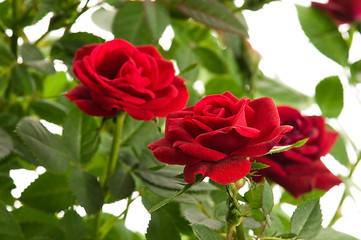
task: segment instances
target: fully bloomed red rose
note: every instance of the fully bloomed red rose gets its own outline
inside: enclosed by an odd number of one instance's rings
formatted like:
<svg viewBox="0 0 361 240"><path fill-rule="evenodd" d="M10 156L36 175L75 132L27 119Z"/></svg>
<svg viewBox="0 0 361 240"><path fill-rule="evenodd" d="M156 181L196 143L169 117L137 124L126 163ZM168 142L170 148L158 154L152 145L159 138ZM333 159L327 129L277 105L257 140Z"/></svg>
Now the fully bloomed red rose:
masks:
<svg viewBox="0 0 361 240"><path fill-rule="evenodd" d="M165 133L165 137L149 145L148 148L152 150L155 157L163 163L172 164L185 165L184 172L184 180L189 183L195 182L195 174L201 174L208 177L218 183L225 185L239 180L249 173L251 164L247 157L260 156L265 154L271 150L279 141L285 133L290 131L293 128L289 126L280 126L280 121L277 109L272 99L265 97L250 101L246 98L239 99L228 92L218 95L210 95L205 97L194 106L183 110L171 113L167 116Z"/></svg>
<svg viewBox="0 0 361 240"><path fill-rule="evenodd" d="M328 14L334 19L335 19L338 24L349 23L355 22L361 20L361 0L330 0L326 3L324 3L312 2L312 6L314 6L320 9Z"/></svg>
<svg viewBox="0 0 361 240"><path fill-rule="evenodd" d="M330 172L320 159L323 156L330 152L337 139L338 134L334 131L327 130L324 117L318 116L304 116L297 110L293 108L285 106L280 106L278 110L282 124L293 126L293 130L285 135L280 141L278 145L290 145L302 139L308 138L308 141L302 146L298 148L294 148L280 153L254 158L251 160L263 163L271 167L259 171L260 174L279 184L297 198L305 193L310 192L315 188L327 191L334 186L340 184L342 180ZM256 181L261 179L258 177L254 177Z"/></svg>
<svg viewBox="0 0 361 240"><path fill-rule="evenodd" d="M95 44L85 46L76 52L75 58L73 64L73 72L82 84L76 86L65 94L71 101L75 102L80 109L89 115L96 116L111 117L116 115L120 111L125 111L134 118L140 120L150 120L155 117L164 117L170 112L182 109L185 106L188 99L188 92L185 86L182 78L175 76L175 71L173 65L170 61L163 59L155 47L149 45L136 47L124 40L116 39L102 44Z"/></svg>

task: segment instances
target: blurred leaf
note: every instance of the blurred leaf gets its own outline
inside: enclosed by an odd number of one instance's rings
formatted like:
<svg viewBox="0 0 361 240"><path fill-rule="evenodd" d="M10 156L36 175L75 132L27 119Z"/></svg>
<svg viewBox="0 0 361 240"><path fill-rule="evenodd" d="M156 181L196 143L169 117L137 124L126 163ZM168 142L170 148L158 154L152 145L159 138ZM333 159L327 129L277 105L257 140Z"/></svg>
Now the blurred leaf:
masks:
<svg viewBox="0 0 361 240"><path fill-rule="evenodd" d="M337 140L330 153L339 163L348 168L350 165L350 163L346 148L346 144L343 138L339 135Z"/></svg>
<svg viewBox="0 0 361 240"><path fill-rule="evenodd" d="M107 31L111 31L111 26L115 16L116 12L113 10L108 10L102 7L101 7L95 11L92 15L91 18L94 23L99 27Z"/></svg>
<svg viewBox="0 0 361 240"><path fill-rule="evenodd" d="M143 235L139 233L130 231L125 225L123 219L117 219L116 221L110 230L105 237L104 240L143 240L145 239ZM108 216L107 214L103 214L102 217L106 216L107 218L104 220L106 221L109 219L106 219L111 217L113 216Z"/></svg>
<svg viewBox="0 0 361 240"><path fill-rule="evenodd" d="M151 219L149 223L146 235L146 240L170 240L168 239L176 240L181 240L180 234L184 228L189 228L187 221L180 215L179 205L173 202L156 211L151 214ZM142 201L145 207L148 209L159 201L159 198L147 192L142 196Z"/></svg>
<svg viewBox="0 0 361 240"><path fill-rule="evenodd" d="M243 6L242 4L242 9L249 9L255 11L261 9L264 5L273 1L277 1L275 0L245 0Z"/></svg>
<svg viewBox="0 0 361 240"><path fill-rule="evenodd" d="M26 238L26 239L37 240L64 240L65 238L65 234L63 230L57 226L51 224L45 223L30 222L26 222L21 224L22 231L23 231Z"/></svg>
<svg viewBox="0 0 361 240"><path fill-rule="evenodd" d="M1 55L0 62L0 66L10 66L15 60L15 58L13 54L7 45L2 41L0 41L0 57ZM0 12L2 7L4 3L0 3Z"/></svg>
<svg viewBox="0 0 361 240"><path fill-rule="evenodd" d="M17 222L21 223L26 222L38 222L51 224L55 225L58 224L59 220L55 214L47 212L25 205L13 210L12 213Z"/></svg>
<svg viewBox="0 0 361 240"><path fill-rule="evenodd" d="M248 37L247 26L245 21L234 16L234 14L224 5L218 1L212 0L196 0L198 1L190 0L185 0L178 4L179 10L184 14L200 22L213 28L222 30L230 32L241 35L241 36Z"/></svg>
<svg viewBox="0 0 361 240"><path fill-rule="evenodd" d="M188 208L183 213L186 219L193 225L202 225L212 229L219 230L221 229L222 225L222 224L219 220L212 218L211 218L202 212L196 209Z"/></svg>
<svg viewBox="0 0 361 240"><path fill-rule="evenodd" d="M46 168L50 170L58 173L63 172L69 168L70 164L70 159L67 151L64 144L59 137L49 132L37 119L30 117L25 117L17 124L16 132L24 142L26 146L28 146L33 154Z"/></svg>
<svg viewBox="0 0 361 240"><path fill-rule="evenodd" d="M237 82L232 78L228 76L217 76L213 78L206 82L205 87L205 93L206 95L217 94L221 94L227 91L231 92L233 94L238 97L243 97L245 94L242 88L238 82Z"/></svg>
<svg viewBox="0 0 361 240"><path fill-rule="evenodd" d="M0 97L3 97L9 85L10 79L7 75L0 75Z"/></svg>
<svg viewBox="0 0 361 240"><path fill-rule="evenodd" d="M175 54L175 58L180 72L180 76L188 80L189 81L193 81L197 80L199 69L196 57L189 47L181 45L176 51Z"/></svg>
<svg viewBox="0 0 361 240"><path fill-rule="evenodd" d="M338 30L336 23L325 13L318 9L314 7L305 7L297 5L297 9L299 20L301 24L303 30L313 45L323 54L343 66L347 66L348 62L348 47L346 42L343 38L341 34Z"/></svg>
<svg viewBox="0 0 361 240"><path fill-rule="evenodd" d="M350 79L352 83L357 84L355 83L360 83L361 81L361 60L358 61L354 63L350 66L351 77Z"/></svg>
<svg viewBox="0 0 361 240"><path fill-rule="evenodd" d="M24 204L43 211L52 212L58 212L67 208L75 203L75 199L70 189L66 176L58 174L53 174L49 172L45 172L45 173L41 175L32 183L27 187L21 195L20 200Z"/></svg>
<svg viewBox="0 0 361 240"><path fill-rule="evenodd" d="M67 83L68 83L67 79L66 74L65 72L56 72L55 74L51 75L47 75L44 81L43 86L43 96L44 98L49 97L55 97L59 95L64 89Z"/></svg>
<svg viewBox="0 0 361 240"><path fill-rule="evenodd" d="M250 207L254 209L260 208L262 205L262 200L263 186L260 184L258 184L254 187L253 187L244 194L244 197L247 201Z"/></svg>
<svg viewBox="0 0 361 240"><path fill-rule="evenodd" d="M40 51L36 46L29 43L24 43L21 47L20 51L23 61L23 62L26 66L34 68L46 74L54 74L55 70L54 66L52 62L44 58L43 54Z"/></svg>
<svg viewBox="0 0 361 240"><path fill-rule="evenodd" d="M291 232L297 234L299 238L309 239L313 239L318 233L321 229L322 217L319 201L319 198L311 201L303 203L297 207L293 214L291 218Z"/></svg>
<svg viewBox="0 0 361 240"><path fill-rule="evenodd" d="M283 202L288 203L294 205L299 205L306 202L316 199L321 198L325 193L325 191L317 189L314 189L312 192L306 193L297 199L294 198L291 194L286 191L283 192L281 197L280 202Z"/></svg>
<svg viewBox="0 0 361 240"><path fill-rule="evenodd" d="M358 239L345 233L339 232L331 228L322 228L318 234L312 239L317 240L342 240L356 240Z"/></svg>
<svg viewBox="0 0 361 240"><path fill-rule="evenodd" d="M18 65L17 65L12 68L11 76L14 84L17 91L25 95L31 95L35 92L36 86L35 82L33 78L24 66Z"/></svg>
<svg viewBox="0 0 361 240"><path fill-rule="evenodd" d="M135 45L141 45L155 43L156 38L154 40L152 33L147 24L144 10L142 2L126 2L122 7L118 9L118 11L115 16L112 27L112 31L116 39L117 38L121 38L126 40L130 42Z"/></svg>
<svg viewBox="0 0 361 240"><path fill-rule="evenodd" d="M123 199L128 197L132 194L135 189L135 183L133 178L131 174L127 171L118 167L110 178L109 181L109 190L115 200L118 200Z"/></svg>
<svg viewBox="0 0 361 240"><path fill-rule="evenodd" d="M13 143L11 138L1 127L0 129L0 161L4 158L10 154L13 148Z"/></svg>
<svg viewBox="0 0 361 240"><path fill-rule="evenodd" d="M198 238L198 239L203 240L221 240L221 238L212 230L206 226L198 224L191 224L191 226L194 232Z"/></svg>
<svg viewBox="0 0 361 240"><path fill-rule="evenodd" d="M9 175L10 174L6 173L0 172L0 201L3 201L5 205L6 204L11 205L13 204L15 199L14 198L11 193L11 190L15 188L16 187L13 180Z"/></svg>
<svg viewBox="0 0 361 240"><path fill-rule="evenodd" d="M86 231L84 223L82 218L78 213L73 210L67 210L64 215L62 219L61 218L60 226L64 229L66 237L67 240L78 240L85 239L86 235Z"/></svg>
<svg viewBox="0 0 361 240"><path fill-rule="evenodd" d="M267 168L270 166L262 163L257 162L253 161L255 162L251 162L251 169L253 170L257 170Z"/></svg>
<svg viewBox="0 0 361 240"><path fill-rule="evenodd" d="M145 0L143 3L143 9L145 16L145 21L152 34L153 38L153 40L156 40L160 38L165 29L170 23L170 19L167 11L165 7L161 4L157 2L149 0Z"/></svg>
<svg viewBox="0 0 361 240"><path fill-rule="evenodd" d="M274 201L272 189L266 180L265 180L263 184L262 201L262 208L264 213L269 215L273 207L274 203Z"/></svg>
<svg viewBox="0 0 361 240"><path fill-rule="evenodd" d="M338 117L341 112L343 108L343 87L338 76L332 76L324 79L320 81L316 88L316 94L315 96L316 102L320 108L324 117L333 118Z"/></svg>
<svg viewBox="0 0 361 240"><path fill-rule="evenodd" d="M266 217L264 212L263 212L258 208L254 208L250 209L250 214L254 220L258 221L256 222L261 222L265 221Z"/></svg>
<svg viewBox="0 0 361 240"><path fill-rule="evenodd" d="M213 51L207 48L203 47L197 47L193 49L193 51L201 65L207 69L209 71L213 73L219 74L223 74L227 72L227 68L225 64L219 56Z"/></svg>
<svg viewBox="0 0 361 240"><path fill-rule="evenodd" d="M85 208L87 214L91 215L96 213L102 208L104 196L100 183L98 181L93 175L78 168L72 168L70 178L70 186L81 206Z"/></svg>
<svg viewBox="0 0 361 240"><path fill-rule="evenodd" d="M63 130L63 136L64 142L74 163L83 164L89 162L97 149L99 144L98 135L98 131L99 127L94 117L89 116L80 111L77 107L72 107L74 108L70 111L65 120Z"/></svg>
<svg viewBox="0 0 361 240"><path fill-rule="evenodd" d="M92 34L84 32L78 32L76 33L72 33L64 35L64 36L53 44L50 54L53 59L58 59L63 60L66 65L70 68L70 71L72 68L72 64L74 56L76 51L85 45L91 44L104 43L104 39L101 38Z"/></svg>
<svg viewBox="0 0 361 240"><path fill-rule="evenodd" d="M159 130L154 122L148 121L140 121L134 119L127 114L124 123L121 146L129 146L135 149L137 154L140 155L149 144L160 138Z"/></svg>
<svg viewBox="0 0 361 240"><path fill-rule="evenodd" d="M267 96L272 98L277 105L288 105L300 108L306 108L312 104L311 98L284 84L280 82L267 77L262 74L261 73L257 79L256 86L256 98L260 97Z"/></svg>
<svg viewBox="0 0 361 240"><path fill-rule="evenodd" d="M0 239L5 240L23 240L25 239L23 234L19 226L16 222L12 214L7 211L5 206L0 200Z"/></svg>
<svg viewBox="0 0 361 240"><path fill-rule="evenodd" d="M37 98L33 101L32 101L30 105L37 115L41 118L49 122L57 124L62 124L67 113L67 109L61 104L50 100Z"/></svg>

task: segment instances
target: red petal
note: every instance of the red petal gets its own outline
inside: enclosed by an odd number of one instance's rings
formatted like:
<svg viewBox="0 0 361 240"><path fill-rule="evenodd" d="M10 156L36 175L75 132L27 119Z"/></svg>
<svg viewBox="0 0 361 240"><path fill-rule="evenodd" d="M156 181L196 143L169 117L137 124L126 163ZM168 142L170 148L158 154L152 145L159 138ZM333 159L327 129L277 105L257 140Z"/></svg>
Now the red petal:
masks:
<svg viewBox="0 0 361 240"><path fill-rule="evenodd" d="M207 177L220 184L225 185L230 183L235 182L246 176L250 171L251 167L251 163L247 159L238 157L239 156L234 156L220 161L214 162L208 162L202 161L196 164L192 165L187 165L184 169L184 180L189 183L194 183L196 174L201 174Z"/></svg>

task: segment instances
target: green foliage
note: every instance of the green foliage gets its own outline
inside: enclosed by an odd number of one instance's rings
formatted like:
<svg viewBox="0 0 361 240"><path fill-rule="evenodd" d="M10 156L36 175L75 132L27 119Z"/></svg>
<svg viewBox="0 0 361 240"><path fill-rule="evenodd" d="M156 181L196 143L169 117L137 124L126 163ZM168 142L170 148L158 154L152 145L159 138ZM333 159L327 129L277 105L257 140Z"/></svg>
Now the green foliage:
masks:
<svg viewBox="0 0 361 240"><path fill-rule="evenodd" d="M339 116L343 108L343 87L341 83L339 77L333 76L324 79L317 85L315 99L316 97L316 102L320 108L324 117L335 118Z"/></svg>
<svg viewBox="0 0 361 240"><path fill-rule="evenodd" d="M23 234L19 226L16 222L14 218L11 213L7 211L5 206L0 200L0 235L1 239L6 240L23 240L25 239Z"/></svg>

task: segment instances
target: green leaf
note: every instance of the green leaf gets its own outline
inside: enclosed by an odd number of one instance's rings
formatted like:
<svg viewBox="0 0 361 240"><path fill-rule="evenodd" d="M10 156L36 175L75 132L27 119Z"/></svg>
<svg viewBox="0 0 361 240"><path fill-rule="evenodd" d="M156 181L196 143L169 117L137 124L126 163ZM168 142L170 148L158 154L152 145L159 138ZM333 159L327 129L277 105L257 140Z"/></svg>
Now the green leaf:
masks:
<svg viewBox="0 0 361 240"><path fill-rule="evenodd" d="M360 60L358 61L357 61L350 66L351 77L350 80L352 83L356 84L361 82L361 60Z"/></svg>
<svg viewBox="0 0 361 240"><path fill-rule="evenodd" d="M67 180L66 176L57 174L53 174L49 172L45 172L45 173L41 175L32 183L25 189L20 198L20 201L24 204L43 211L52 212L58 212L67 208L75 203L75 199L72 193Z"/></svg>
<svg viewBox="0 0 361 240"><path fill-rule="evenodd" d="M67 109L61 104L50 100L44 99L34 99L36 100L32 101L30 105L35 112L36 112L39 117L49 122L57 124L62 124L67 113Z"/></svg>
<svg viewBox="0 0 361 240"><path fill-rule="evenodd" d="M118 11L115 16L112 27L112 31L116 39L117 38L121 38L126 40L130 42L135 45L141 45L154 43L156 39L153 39L152 33L147 24L142 2L126 2L122 7L118 9Z"/></svg>
<svg viewBox="0 0 361 240"><path fill-rule="evenodd" d="M101 7L92 14L91 18L94 23L101 28L108 31L111 31L111 25L114 19L115 15L116 12L113 10L108 10L102 7Z"/></svg>
<svg viewBox="0 0 361 240"><path fill-rule="evenodd" d="M264 213L266 214L270 214L274 204L273 194L272 189L266 180L265 180L263 185L262 200L262 208Z"/></svg>
<svg viewBox="0 0 361 240"><path fill-rule="evenodd" d="M306 138L301 140L300 140L293 144L292 145L278 146L273 147L267 154L271 154L278 153L291 149L296 147L300 147L304 145L308 140L308 138Z"/></svg>
<svg viewBox="0 0 361 240"><path fill-rule="evenodd" d="M229 91L230 92L236 96L244 96L245 94L242 88L238 82L237 82L232 78L228 76L216 76L208 81L205 85L205 94L208 95L217 94L221 94L225 92L225 91Z"/></svg>
<svg viewBox="0 0 361 240"><path fill-rule="evenodd" d="M110 220L115 221L115 223L112 223L112 227L109 231L104 238L104 240L145 240L144 236L137 232L133 232L131 231L125 226L124 219L116 219L115 220L113 215L103 214L102 217L106 223L110 222ZM113 218L113 219L111 219L109 218ZM104 229L105 228L101 229L104 230Z"/></svg>
<svg viewBox="0 0 361 240"><path fill-rule="evenodd" d="M227 72L227 68L226 66L220 57L213 51L208 48L202 47L197 47L193 49L193 52L196 56L201 65L207 69L209 71L213 73L219 74L223 74Z"/></svg>
<svg viewBox="0 0 361 240"><path fill-rule="evenodd" d="M198 209L188 208L183 213L184 217L193 225L193 224L207 226L205 227L210 228L216 230L220 230L222 226L222 223L218 220L210 217L205 214L199 210Z"/></svg>
<svg viewBox="0 0 361 240"><path fill-rule="evenodd" d="M63 172L69 168L70 164L70 159L68 153L65 148L64 144L59 137L49 132L37 119L30 117L25 117L17 124L16 132L24 142L26 146L28 146L33 154L46 168L50 170L58 173Z"/></svg>
<svg viewBox="0 0 361 240"><path fill-rule="evenodd" d="M330 153L339 163L348 168L350 165L350 163L346 148L346 144L342 136L339 135L337 140Z"/></svg>
<svg viewBox="0 0 361 240"><path fill-rule="evenodd" d="M188 81L196 81L199 73L199 69L196 57L190 48L186 46L182 45L176 50L175 54L175 58L177 63L177 65L180 71L179 75L184 78Z"/></svg>
<svg viewBox="0 0 361 240"><path fill-rule="evenodd" d="M294 198L291 194L286 191L283 192L281 197L280 202L283 202L288 203L294 205L299 205L301 204L312 200L321 198L325 193L325 191L323 190L318 189L314 189L312 192L306 193L297 199Z"/></svg>
<svg viewBox="0 0 361 240"><path fill-rule="evenodd" d="M86 235L86 231L84 223L82 217L78 215L78 213L73 210L69 210L67 211L66 211L60 223L60 225L64 230L67 238L65 239L70 240L79 240L84 239Z"/></svg>
<svg viewBox="0 0 361 240"><path fill-rule="evenodd" d="M179 10L184 14L200 22L213 28L231 32L248 38L247 27L246 22L242 18L238 18L224 5L218 1L212 0L196 0L198 1L190 0L183 0L178 6Z"/></svg>
<svg viewBox="0 0 361 240"><path fill-rule="evenodd" d="M12 205L13 204L15 199L14 198L11 193L11 190L15 188L16 187L13 180L9 175L10 174L6 173L0 172L0 200L1 200L6 204Z"/></svg>
<svg viewBox="0 0 361 240"><path fill-rule="evenodd" d="M298 234L298 238L311 239L316 236L321 229L322 217L319 201L319 198L311 201L303 203L304 204L299 205L292 215L290 225L291 223L291 232Z"/></svg>
<svg viewBox="0 0 361 240"><path fill-rule="evenodd" d="M64 231L59 227L55 225L46 223L30 222L26 222L21 224L21 227L24 233L26 239L37 240L62 240L66 239Z"/></svg>
<svg viewBox="0 0 361 240"><path fill-rule="evenodd" d="M135 189L135 183L133 178L131 174L127 171L118 167L112 176L110 177L109 182L109 190L115 200L118 200L123 199L128 197L132 194Z"/></svg>
<svg viewBox="0 0 361 240"><path fill-rule="evenodd" d="M0 62L0 66L10 66L15 60L15 58L13 54L9 48L7 44L6 44L2 41L0 41L0 57L1 55Z"/></svg>
<svg viewBox="0 0 361 240"><path fill-rule="evenodd" d="M35 92L36 86L35 82L33 78L24 66L18 65L12 68L11 77L15 84L16 90L20 93L26 95L31 95Z"/></svg>
<svg viewBox="0 0 361 240"><path fill-rule="evenodd" d="M260 184L259 184L252 188L244 194L244 197L247 201L250 207L254 209L260 208L262 206L262 202L263 186Z"/></svg>
<svg viewBox="0 0 361 240"><path fill-rule="evenodd" d="M194 232L198 238L198 239L203 240L221 240L221 238L212 230L206 226L198 224L191 224L191 226Z"/></svg>
<svg viewBox="0 0 361 240"><path fill-rule="evenodd" d="M26 66L34 68L46 74L54 74L55 70L54 66L52 62L44 58L43 54L41 52L36 46L29 43L24 43L21 47L20 51L23 61L23 62Z"/></svg>
<svg viewBox="0 0 361 240"><path fill-rule="evenodd" d="M13 149L13 142L10 136L1 128L0 129L0 160L1 160L10 154Z"/></svg>
<svg viewBox="0 0 361 240"><path fill-rule="evenodd" d="M262 163L256 162L251 162L251 170L257 170L267 168L270 166Z"/></svg>
<svg viewBox="0 0 361 240"><path fill-rule="evenodd" d="M321 53L340 64L340 65L345 66L348 64L348 47L346 41L344 40L335 23L327 14L318 9L314 7L305 7L297 5L297 9L299 20L301 24L303 30L311 42Z"/></svg>
<svg viewBox="0 0 361 240"><path fill-rule="evenodd" d="M331 228L322 228L315 238L312 239L317 240L352 240L356 240L358 239L345 233L342 233L335 230Z"/></svg>
<svg viewBox="0 0 361 240"><path fill-rule="evenodd" d="M98 126L94 117L89 116L80 111L77 107L74 107L69 113L66 118L64 123L63 132L63 136L64 142L67 148L74 163L79 163L83 164L89 162L97 149L99 144L98 137Z"/></svg>
<svg viewBox="0 0 361 240"><path fill-rule="evenodd" d="M82 207L84 207L86 211L89 215L97 213L102 207L103 203L104 195L100 184L96 178L93 175L78 168L72 168L70 178L70 186L77 199Z"/></svg>
<svg viewBox="0 0 361 240"><path fill-rule="evenodd" d="M47 75L44 81L43 86L43 96L44 98L49 97L54 97L59 95L65 88L66 84L68 84L68 81L65 72L56 72L55 74L51 75Z"/></svg>
<svg viewBox="0 0 361 240"><path fill-rule="evenodd" d="M341 112L343 108L343 87L338 76L332 76L326 78L319 82L316 88L316 96L315 94L316 102L322 111L322 115L329 118L334 118L338 117Z"/></svg>
<svg viewBox="0 0 361 240"><path fill-rule="evenodd" d="M19 226L16 222L12 214L7 211L5 206L0 200L0 239L5 240L23 240L25 239L23 234Z"/></svg>
<svg viewBox="0 0 361 240"><path fill-rule="evenodd" d="M54 213L45 212L45 211L30 207L30 206L25 205L21 207L13 210L12 213L14 217L18 223L29 222L35 222L46 223L56 225L59 223L59 219L57 217Z"/></svg>
<svg viewBox="0 0 361 240"><path fill-rule="evenodd" d="M202 178L199 178L193 183L188 184L183 187L183 188L172 196L154 205L148 212L151 213L161 208L169 203L174 200L174 199L182 194L188 190L193 186L203 181L204 177L200 177Z"/></svg>
<svg viewBox="0 0 361 240"><path fill-rule="evenodd" d="M312 102L310 97L307 96L288 86L281 83L281 82L267 77L260 73L256 82L256 92L255 94L257 98L267 96L272 98L277 105L289 105L294 106L298 108L305 108L310 106Z"/></svg>
<svg viewBox="0 0 361 240"><path fill-rule="evenodd" d="M143 9L145 16L145 21L152 34L153 38L153 40L156 40L160 38L165 29L170 23L170 19L168 13L166 9L163 5L158 2L150 1L151 0L147 0L143 2Z"/></svg>

